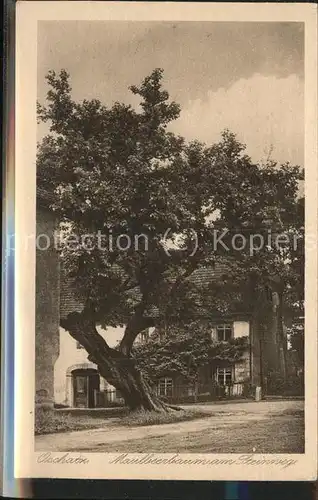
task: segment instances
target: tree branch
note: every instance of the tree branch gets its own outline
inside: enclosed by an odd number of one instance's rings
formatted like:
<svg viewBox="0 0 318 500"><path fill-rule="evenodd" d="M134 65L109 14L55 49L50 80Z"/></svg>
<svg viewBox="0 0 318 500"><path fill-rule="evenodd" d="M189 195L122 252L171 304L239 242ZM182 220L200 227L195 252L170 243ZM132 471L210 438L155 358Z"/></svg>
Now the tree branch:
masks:
<svg viewBox="0 0 318 500"><path fill-rule="evenodd" d="M149 317L143 316L147 306L147 300L144 295L141 301L136 307L134 314L128 322L122 339L119 346L119 351L129 356L134 342L139 333L155 324L154 319Z"/></svg>
<svg viewBox="0 0 318 500"><path fill-rule="evenodd" d="M75 312L69 314L66 319L60 319L60 325L69 332L69 334L85 348L88 354L88 359L97 364L97 356L96 355L97 351L105 352L109 352L113 351L102 336L98 332L94 320L87 314L87 310L85 310L81 313Z"/></svg>
<svg viewBox="0 0 318 500"><path fill-rule="evenodd" d="M134 342L139 333L148 328L152 326L155 326L155 322L154 318L147 317L143 316L148 305L148 298L150 294L145 293L142 298L141 302L136 306L134 315L129 321L126 327L124 335L121 341L119 346L119 350L126 355L129 356ZM181 276L180 274L171 288L169 296L170 294L171 298L175 292L180 285L186 278L190 276L197 266L198 264L197 260L194 259L188 269Z"/></svg>
<svg viewBox="0 0 318 500"><path fill-rule="evenodd" d="M172 297L175 293L180 285L194 272L198 265L198 261L195 259L196 260L192 260L191 264L187 270L182 274L178 276L176 280L172 286L170 290L170 296Z"/></svg>

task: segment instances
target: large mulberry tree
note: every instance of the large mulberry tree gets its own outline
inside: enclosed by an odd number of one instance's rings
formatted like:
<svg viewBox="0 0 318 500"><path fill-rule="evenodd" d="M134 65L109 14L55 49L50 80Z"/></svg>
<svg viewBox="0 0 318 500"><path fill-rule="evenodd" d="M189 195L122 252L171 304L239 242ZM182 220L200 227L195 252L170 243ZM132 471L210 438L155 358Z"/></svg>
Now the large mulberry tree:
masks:
<svg viewBox="0 0 318 500"><path fill-rule="evenodd" d="M86 349L90 360L96 364L101 375L120 391L129 407L160 411L171 410L154 395L137 367L131 352L138 333L160 321L190 321L199 304L189 277L199 266L209 266L225 260L233 267L236 283L230 285L236 290L242 282L248 300L256 304L258 291L269 285L272 275L283 277L282 288L287 286L286 256L263 248L252 256L247 247L240 251L215 244L215 231L228 230L227 240L236 232L266 231L269 224L276 231L289 229L294 232L294 215L298 205L296 194L300 170L288 165L277 166L270 161L265 167L253 163L233 134L225 130L220 143L208 146L199 142L188 143L181 137L169 132L169 123L179 117L180 108L162 87L163 71L157 68L138 85L129 89L141 99L139 110L118 102L107 108L98 100L73 101L68 72L49 72L47 79L49 86L46 102L38 104L38 119L50 124L50 133L39 143L37 161L38 185L50 192L54 199L52 206L62 227L61 260L83 306L82 312L72 312L61 324ZM99 325L126 326L118 348L111 348L95 329ZM224 301L224 296L212 290L209 296L217 309L218 301ZM73 244L65 237L71 233ZM171 245L176 236L179 244Z"/></svg>

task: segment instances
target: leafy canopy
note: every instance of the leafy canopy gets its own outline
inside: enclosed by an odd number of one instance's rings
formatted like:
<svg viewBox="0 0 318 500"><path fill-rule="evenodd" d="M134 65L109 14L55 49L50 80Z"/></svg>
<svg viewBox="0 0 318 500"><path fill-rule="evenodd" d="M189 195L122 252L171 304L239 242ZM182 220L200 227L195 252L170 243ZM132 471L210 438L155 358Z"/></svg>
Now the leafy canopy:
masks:
<svg viewBox="0 0 318 500"><path fill-rule="evenodd" d="M154 307L158 317L190 318L203 302L226 308L235 294L238 301L245 300L252 309L258 293L274 276L279 276L284 290L290 290L303 279L302 252L287 245L278 249L270 249L265 245L251 256L249 246L239 250L215 245L215 231L227 231L227 242L237 233L249 236L256 232L266 236L269 229L275 234L281 232L303 238L303 205L297 197L298 183L303 174L297 166L279 165L270 160L264 165L254 164L244 147L230 131L223 132L219 143L210 145L196 141L188 143L183 138L169 131L169 123L179 117L180 108L162 87L163 70L157 68L138 85L129 88L140 100L139 110L117 101L109 108L96 99L73 101L69 75L64 70L57 74L51 70L47 76L49 88L45 105L38 104L38 119L50 123L50 132L38 146L37 165L38 185L54 194L53 208L60 220L64 238L61 243L64 267L68 275L74 277L76 289L84 304L89 307L94 321L106 325L130 324L131 328L129 344L131 348L137 333L154 322ZM227 263L228 273L221 281L223 286L210 285L203 295L188 278L196 268ZM119 249L116 242L120 234L134 242L137 235L145 235L147 246L131 244L126 250ZM87 243L70 245L67 234ZM164 240L168 230L170 242ZM179 245L171 247L178 237Z"/></svg>
<svg viewBox="0 0 318 500"><path fill-rule="evenodd" d="M164 330L158 329L151 335L148 342L136 344L133 350L133 355L144 374L152 381L164 376L182 376L185 381L189 382L193 382L198 379L200 368L205 367L214 363L216 367L222 363L228 365L240 361L247 347L247 337L234 338L226 342L221 342L216 340L211 337L211 333L212 325L205 321L199 320L193 320L186 325L179 325L167 326Z"/></svg>

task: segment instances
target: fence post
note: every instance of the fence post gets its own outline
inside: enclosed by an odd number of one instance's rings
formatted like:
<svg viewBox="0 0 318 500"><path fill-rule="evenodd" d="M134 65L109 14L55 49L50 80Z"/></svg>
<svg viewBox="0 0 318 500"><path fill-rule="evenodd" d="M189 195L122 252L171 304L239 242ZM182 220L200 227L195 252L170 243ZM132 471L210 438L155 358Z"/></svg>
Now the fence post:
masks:
<svg viewBox="0 0 318 500"><path fill-rule="evenodd" d="M257 386L255 392L255 401L258 402L262 399L262 391L260 386Z"/></svg>
<svg viewBox="0 0 318 500"><path fill-rule="evenodd" d="M97 406L97 389L94 389L93 394L94 404L94 408L98 407Z"/></svg>

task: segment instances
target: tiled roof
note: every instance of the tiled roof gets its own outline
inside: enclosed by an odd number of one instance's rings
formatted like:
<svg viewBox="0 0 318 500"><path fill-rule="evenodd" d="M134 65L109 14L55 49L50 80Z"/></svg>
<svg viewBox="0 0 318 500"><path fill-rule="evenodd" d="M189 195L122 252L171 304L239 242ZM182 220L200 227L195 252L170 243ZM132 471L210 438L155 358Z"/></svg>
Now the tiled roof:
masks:
<svg viewBox="0 0 318 500"><path fill-rule="evenodd" d="M69 313L76 312L82 312L84 304L76 292L76 288L74 285L74 280L66 276L65 272L61 269L60 278L60 317L63 319L67 317Z"/></svg>
<svg viewBox="0 0 318 500"><path fill-rule="evenodd" d="M218 265L206 267L201 267L197 269L193 272L189 278L191 282L197 285L206 285L217 281L221 279L225 276L229 275L230 271L229 267L224 264L218 264Z"/></svg>
<svg viewBox="0 0 318 500"><path fill-rule="evenodd" d="M69 278L61 266L60 281L60 312L61 318L65 318L70 312L81 312L83 308L83 302L76 292L76 288L74 284L74 279ZM214 282L220 279L229 272L227 266L223 265L213 266L215 267L202 267L193 272L189 279L193 283L198 286L202 285L203 286ZM138 300L140 293L137 287L127 292L136 300ZM158 309L153 305L148 312L148 316L155 317L158 315Z"/></svg>

